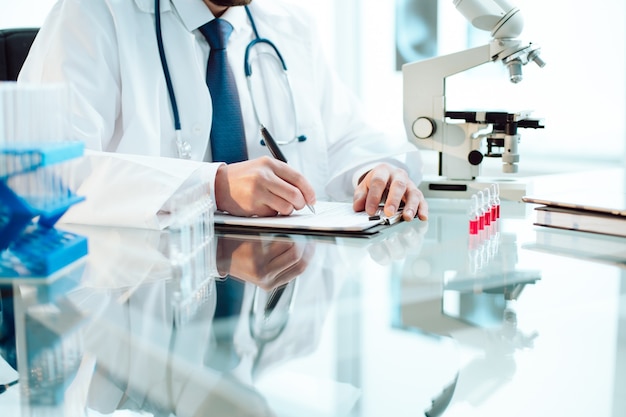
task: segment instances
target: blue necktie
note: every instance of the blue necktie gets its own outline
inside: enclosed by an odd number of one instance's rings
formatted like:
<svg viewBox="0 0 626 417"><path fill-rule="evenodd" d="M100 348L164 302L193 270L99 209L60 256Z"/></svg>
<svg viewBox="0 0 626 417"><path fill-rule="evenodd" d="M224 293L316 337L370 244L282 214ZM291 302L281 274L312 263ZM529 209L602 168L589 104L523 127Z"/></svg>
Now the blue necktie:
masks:
<svg viewBox="0 0 626 417"><path fill-rule="evenodd" d="M230 163L243 161L248 159L244 130L239 98L233 73L228 63L226 49L227 42L234 28L227 21L217 18L207 23L199 28L200 32L204 35L210 46L210 51L207 69L206 80L212 99L213 109L212 126L210 136L212 161ZM207 155L204 160L208 160Z"/></svg>
<svg viewBox="0 0 626 417"><path fill-rule="evenodd" d="M234 338L242 308L242 304L245 288L245 283L235 278L229 276L223 281L215 281L217 297L213 323L212 326L214 339L210 349L208 349L205 355L205 364L216 370L224 372L232 370L239 364L240 360L235 348Z"/></svg>

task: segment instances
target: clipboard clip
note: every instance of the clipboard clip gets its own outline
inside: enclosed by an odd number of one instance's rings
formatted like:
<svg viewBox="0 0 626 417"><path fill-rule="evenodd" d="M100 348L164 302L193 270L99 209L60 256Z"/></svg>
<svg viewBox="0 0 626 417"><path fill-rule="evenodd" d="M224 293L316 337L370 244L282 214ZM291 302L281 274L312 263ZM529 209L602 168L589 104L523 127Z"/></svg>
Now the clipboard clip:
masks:
<svg viewBox="0 0 626 417"><path fill-rule="evenodd" d="M374 215L370 216L369 221L382 220L381 224L388 225L392 225L397 223L401 220L402 216L402 210L397 211L393 216L385 216L383 211L383 207L379 207Z"/></svg>

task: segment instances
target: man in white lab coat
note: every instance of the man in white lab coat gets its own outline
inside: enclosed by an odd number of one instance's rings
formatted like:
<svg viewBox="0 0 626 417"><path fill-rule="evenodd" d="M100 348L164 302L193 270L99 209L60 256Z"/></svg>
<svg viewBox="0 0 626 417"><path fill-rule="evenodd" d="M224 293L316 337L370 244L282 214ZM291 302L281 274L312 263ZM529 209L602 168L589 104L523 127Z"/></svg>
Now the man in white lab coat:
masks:
<svg viewBox="0 0 626 417"><path fill-rule="evenodd" d="M401 138L393 139L376 132L364 123L356 101L328 68L309 17L295 5L276 0L161 0L160 13L164 49L180 116L182 138L190 144L191 160L178 160L172 107L160 61L155 30L155 0L60 0L54 7L40 31L20 75L19 82L65 82L71 87L73 136L86 142L88 170L79 192L87 196L87 201L71 209L81 222L150 227L163 227L155 214L167 210L167 201L178 190L189 183L206 182L218 209L245 216L286 214L319 200L353 200L354 210L373 214L382 199L386 198L385 212L391 212L404 202L404 219L427 219L427 205L416 185L420 179L421 164L417 149ZM242 5L248 5L260 37L269 39L276 45L288 66L297 116L297 131L308 139L281 146L289 165L269 157L268 149L262 143L243 69L246 46L255 38L250 19ZM210 46L197 28L217 17L227 20L234 28L227 47L228 56L239 94L249 161L229 164L203 162L209 141L213 108L205 77ZM287 110L283 119L290 120L296 117ZM269 106L254 101L257 107L264 109Z"/></svg>

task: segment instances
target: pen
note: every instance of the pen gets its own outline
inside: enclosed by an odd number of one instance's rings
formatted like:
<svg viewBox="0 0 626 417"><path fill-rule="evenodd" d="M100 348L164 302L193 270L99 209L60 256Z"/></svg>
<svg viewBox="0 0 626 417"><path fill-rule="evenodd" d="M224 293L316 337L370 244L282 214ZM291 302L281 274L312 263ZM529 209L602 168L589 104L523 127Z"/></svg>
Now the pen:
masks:
<svg viewBox="0 0 626 417"><path fill-rule="evenodd" d="M0 394L4 393L6 391L11 387L15 385L20 381L16 380L15 380L8 383L0 385Z"/></svg>
<svg viewBox="0 0 626 417"><path fill-rule="evenodd" d="M260 130L265 142L267 146L274 158L279 160L287 164L287 160L286 158L280 149L278 145L267 129L261 124ZM313 206L309 204L307 206L313 214L315 214L315 210Z"/></svg>

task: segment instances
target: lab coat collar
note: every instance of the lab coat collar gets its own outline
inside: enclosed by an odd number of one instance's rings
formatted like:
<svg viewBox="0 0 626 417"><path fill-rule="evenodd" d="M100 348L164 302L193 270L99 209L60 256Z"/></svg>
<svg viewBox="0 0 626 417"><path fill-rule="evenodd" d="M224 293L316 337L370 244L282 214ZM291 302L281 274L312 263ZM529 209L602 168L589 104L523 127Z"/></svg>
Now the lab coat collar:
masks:
<svg viewBox="0 0 626 417"><path fill-rule="evenodd" d="M214 18L211 12L202 0L161 0L161 12L168 12L174 9L180 17L188 31L191 32L203 24L213 19ZM137 7L141 12L154 14L155 10L154 4L154 0L134 0Z"/></svg>
<svg viewBox="0 0 626 417"><path fill-rule="evenodd" d="M176 10L187 30L191 32L197 29L204 24L214 19L213 15L207 6L200 0L171 0ZM229 22L233 27L235 31L238 31L247 24L247 16L244 7L230 7L221 17Z"/></svg>
<svg viewBox="0 0 626 417"><path fill-rule="evenodd" d="M172 0L174 6L187 30L191 32L207 22L215 18L209 9L202 0Z"/></svg>
<svg viewBox="0 0 626 417"><path fill-rule="evenodd" d="M220 17L225 20L226 20L233 26L234 32L239 32L245 27L249 27L248 18L244 7L240 6L231 7ZM207 22L206 21L201 23L203 24Z"/></svg>
<svg viewBox="0 0 626 417"><path fill-rule="evenodd" d="M207 13L203 10L207 9L201 0L161 0L161 7L162 11L171 11L173 2L179 13L187 15L192 12L197 12L203 14ZM255 0L250 3L249 7L253 13L260 13L273 16L287 16L288 14L286 9L272 0ZM135 3L139 10L146 13L154 13L154 0L134 0ZM241 12L246 12L240 7L233 7L229 10L238 10Z"/></svg>
<svg viewBox="0 0 626 417"><path fill-rule="evenodd" d="M204 4L202 0L171 0L175 8L187 29L191 32L214 18L208 7ZM269 16L271 21L271 17L289 16L284 5L281 7L282 3L274 0L253 0L248 6L254 19L257 16ZM250 26L247 14L244 7L240 6L230 7L220 18L228 21L233 27L236 33Z"/></svg>
<svg viewBox="0 0 626 417"><path fill-rule="evenodd" d="M188 31L192 32L201 26L214 18L208 7L204 4L202 0L161 0L161 12L169 12L174 8L180 17ZM286 10L272 1L255 0L250 3L249 7L253 16L259 15L280 16L286 15ZM222 17L231 23L235 31L239 31L244 27L249 24L244 8L240 6L229 8ZM154 14L154 0L134 0L136 5L142 12Z"/></svg>
<svg viewBox="0 0 626 417"><path fill-rule="evenodd" d="M174 9L180 17L187 30L191 32L214 18L214 16L202 0L161 0L161 12L168 12ZM231 23L236 30L240 28L246 23L247 17L243 7L232 7L224 13L223 18ZM154 4L154 0L134 0L137 7L141 12L154 14L155 9Z"/></svg>

